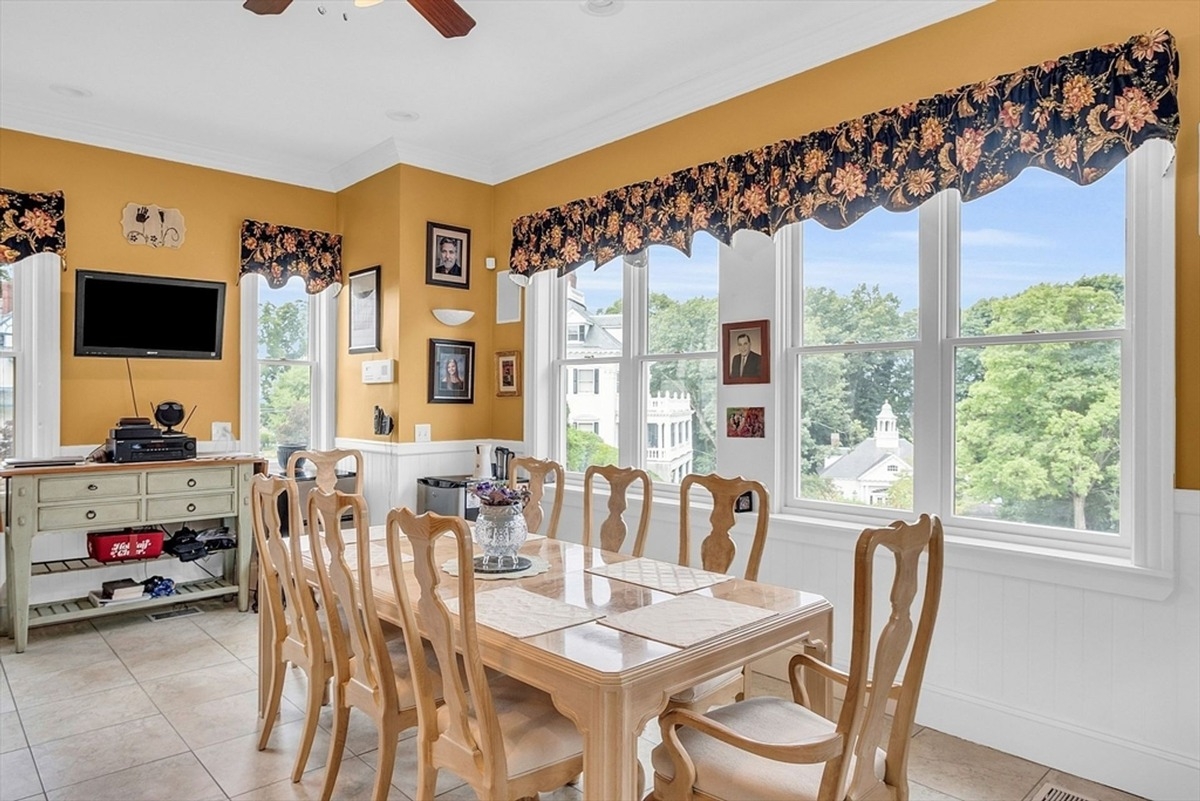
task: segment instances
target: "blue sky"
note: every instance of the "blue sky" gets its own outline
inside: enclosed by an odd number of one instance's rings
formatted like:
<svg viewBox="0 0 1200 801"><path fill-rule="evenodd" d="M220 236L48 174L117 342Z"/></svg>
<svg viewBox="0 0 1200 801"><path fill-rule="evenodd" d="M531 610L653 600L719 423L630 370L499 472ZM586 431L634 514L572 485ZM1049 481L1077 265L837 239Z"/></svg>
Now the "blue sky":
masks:
<svg viewBox="0 0 1200 801"><path fill-rule="evenodd" d="M1010 295L1041 282L1073 282L1082 276L1108 272L1124 274L1124 192L1125 170L1123 162L1100 182L1085 188L1039 168L1027 169L1009 185L962 206L962 304L965 309L980 298ZM805 286L826 286L844 294L862 282L898 296L904 309L917 307L917 212L899 214L876 209L845 230L833 231L812 222L804 223ZM718 242L703 233L694 238L692 260L668 247L650 248L651 291L663 292L679 300L717 293ZM605 308L621 296L622 271L618 259L595 271L590 264L578 269L577 282L589 309Z"/></svg>

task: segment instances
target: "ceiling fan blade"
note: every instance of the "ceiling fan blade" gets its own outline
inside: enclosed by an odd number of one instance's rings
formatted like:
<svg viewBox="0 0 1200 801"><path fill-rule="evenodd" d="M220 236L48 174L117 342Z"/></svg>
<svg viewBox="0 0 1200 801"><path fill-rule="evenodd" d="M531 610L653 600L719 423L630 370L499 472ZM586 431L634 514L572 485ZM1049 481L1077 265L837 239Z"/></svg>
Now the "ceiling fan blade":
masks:
<svg viewBox="0 0 1200 801"><path fill-rule="evenodd" d="M282 13L290 4L293 0L245 0L242 7L258 15L274 15Z"/></svg>
<svg viewBox="0 0 1200 801"><path fill-rule="evenodd" d="M475 20L454 0L407 0L411 5L434 27L446 38L466 36L476 24Z"/></svg>

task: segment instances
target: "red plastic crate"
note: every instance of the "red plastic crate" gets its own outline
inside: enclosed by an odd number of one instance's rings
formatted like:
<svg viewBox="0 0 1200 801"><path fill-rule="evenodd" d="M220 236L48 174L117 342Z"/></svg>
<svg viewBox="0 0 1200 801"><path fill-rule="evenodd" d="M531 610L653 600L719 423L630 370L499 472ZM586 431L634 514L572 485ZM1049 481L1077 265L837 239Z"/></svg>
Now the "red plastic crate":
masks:
<svg viewBox="0 0 1200 801"><path fill-rule="evenodd" d="M99 562L108 562L156 558L161 554L165 535L164 531L160 529L128 530L117 532L100 532L88 533L87 538L88 555Z"/></svg>

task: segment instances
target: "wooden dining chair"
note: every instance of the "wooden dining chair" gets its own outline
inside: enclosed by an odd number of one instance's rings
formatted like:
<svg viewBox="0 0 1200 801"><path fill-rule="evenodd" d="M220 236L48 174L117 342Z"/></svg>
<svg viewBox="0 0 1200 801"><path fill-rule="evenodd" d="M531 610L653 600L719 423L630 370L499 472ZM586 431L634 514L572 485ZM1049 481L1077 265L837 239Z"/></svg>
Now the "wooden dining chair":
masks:
<svg viewBox="0 0 1200 801"><path fill-rule="evenodd" d="M387 637L376 610L370 562L369 525L365 500L358 494L312 490L308 502L308 528L313 560L325 607L333 664L333 725L325 777L322 789L322 801L330 801L345 749L351 707L359 708L374 720L378 734L377 773L372 791L372 801L383 801L388 795L400 732L417 725L416 701L404 637ZM426 686L431 704L440 696L440 676L431 670ZM346 533L356 538L357 562L353 567L346 561ZM342 516L348 510L353 521L343 533ZM424 655L424 649L418 644L416 653Z"/></svg>
<svg viewBox="0 0 1200 801"><path fill-rule="evenodd" d="M762 483L740 477L728 478L712 474L707 475L689 474L680 483L680 538L679 565L689 565L692 541L690 503L693 486L708 491L712 504L709 531L700 544L701 566L704 570L720 573L727 573L736 555L736 545L729 534L735 523L735 509L739 497L748 492L752 493L756 512L756 525L743 577L754 582L757 578L765 544L769 514L769 493ZM671 697L667 708L682 708L703 712L715 705L740 699L744 693L744 667L713 677Z"/></svg>
<svg viewBox="0 0 1200 801"><path fill-rule="evenodd" d="M265 749L278 716L288 662L301 668L307 677L304 729L291 776L294 783L300 781L311 751L322 705L333 670L313 595L300 572L301 560L299 548L300 536L283 537L280 504L281 497L294 521L300 519L298 492L294 481L260 474L253 477L251 488L251 517L261 576L260 613L270 618L271 641L262 645L271 651L262 662L268 672L265 681L267 691L263 725L257 746L260 751Z"/></svg>
<svg viewBox="0 0 1200 801"><path fill-rule="evenodd" d="M636 481L642 481L642 510L631 553L637 558L643 555L650 519L653 495L653 484L648 474L643 470L635 468L622 468L611 465L605 466L592 465L586 469L584 477L583 516L583 547L591 547L593 494L596 477L604 479L609 485L608 515L599 528L599 546L602 550L617 552L622 548L627 536L628 529L623 516L628 506L627 493L631 484Z"/></svg>
<svg viewBox="0 0 1200 801"><path fill-rule="evenodd" d="M529 476L529 489L530 497L524 508L524 513L529 531L537 534L544 517L542 505L547 475L554 474L555 496L551 511L549 523L545 536L553 540L557 535L557 528L563 505L563 490L565 475L562 465L551 460L541 460L531 457L512 457L509 461L509 486L514 488L518 486L517 469L522 468Z"/></svg>
<svg viewBox="0 0 1200 801"><path fill-rule="evenodd" d="M662 744L653 750L654 788L648 799L674 801L697 798L722 801L752 798L772 801L842 801L846 799L904 799L908 797L907 760L911 731L940 599L943 562L943 534L939 518L922 515L914 525L898 521L885 528L864 529L855 549L853 625L849 669L845 674L804 653L793 657L788 667L794 701L766 696L740 701L703 715L687 710L670 710L661 717ZM836 724L808 709L802 674L807 669L845 685L845 699ZM875 593L875 555L883 547L895 558L878 563L894 565L888 594ZM872 647L873 598L889 598L889 615ZM919 587L920 561L926 557L920 615L914 632L912 608ZM896 703L890 736L883 751L884 712L889 701ZM895 680L907 655L902 681Z"/></svg>
<svg viewBox="0 0 1200 801"><path fill-rule="evenodd" d="M583 770L582 737L573 723L557 711L547 693L503 675L486 671L481 659L476 627L473 551L469 529L464 519L428 513L418 516L406 508L392 510L387 517L387 538L393 582L402 615L404 635L413 654L418 640L417 617L424 623L423 635L431 642L444 681L445 705L439 710L432 704L428 668L422 661L412 660L411 669L417 692L419 770L416 801L433 801L438 772L447 768L467 782L481 800L514 801L566 785ZM460 572L455 582L459 604L457 626L438 589L443 575L434 547L444 534L454 543ZM399 554L401 533L412 543L412 570L420 596L415 600ZM456 669L460 653L463 670Z"/></svg>

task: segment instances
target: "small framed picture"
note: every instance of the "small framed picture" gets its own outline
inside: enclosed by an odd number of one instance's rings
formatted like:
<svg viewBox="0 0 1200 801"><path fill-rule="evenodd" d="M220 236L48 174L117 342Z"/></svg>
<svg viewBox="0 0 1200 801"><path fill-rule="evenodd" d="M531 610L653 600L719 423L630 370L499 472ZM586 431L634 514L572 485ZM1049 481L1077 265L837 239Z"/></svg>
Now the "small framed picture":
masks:
<svg viewBox="0 0 1200 801"><path fill-rule="evenodd" d="M474 403L475 342L451 340L429 339L429 352L428 403Z"/></svg>
<svg viewBox="0 0 1200 801"><path fill-rule="evenodd" d="M469 289L470 283L470 230L440 223L427 222L427 267L426 284Z"/></svg>
<svg viewBox="0 0 1200 801"><path fill-rule="evenodd" d="M731 438L765 438L765 407L727 407L726 412L727 424L726 437Z"/></svg>
<svg viewBox="0 0 1200 801"><path fill-rule="evenodd" d="M506 396L517 397L521 395L520 351L504 351L496 353L496 368L497 386L496 395L502 397Z"/></svg>
<svg viewBox="0 0 1200 801"><path fill-rule="evenodd" d="M380 265L350 273L348 277L349 287L349 354L378 352L380 348Z"/></svg>
<svg viewBox="0 0 1200 801"><path fill-rule="evenodd" d="M768 320L752 321L722 324L723 361L723 384L747 384L770 383L769 324Z"/></svg>

